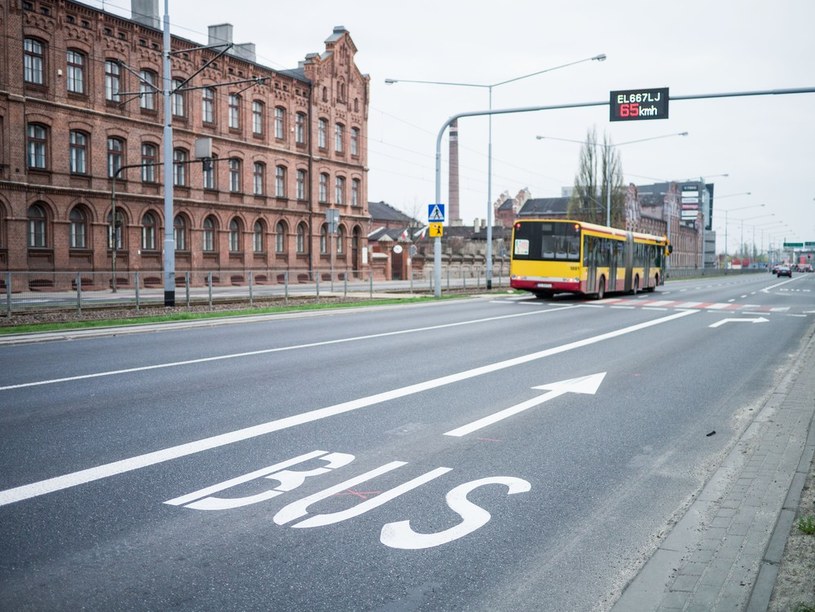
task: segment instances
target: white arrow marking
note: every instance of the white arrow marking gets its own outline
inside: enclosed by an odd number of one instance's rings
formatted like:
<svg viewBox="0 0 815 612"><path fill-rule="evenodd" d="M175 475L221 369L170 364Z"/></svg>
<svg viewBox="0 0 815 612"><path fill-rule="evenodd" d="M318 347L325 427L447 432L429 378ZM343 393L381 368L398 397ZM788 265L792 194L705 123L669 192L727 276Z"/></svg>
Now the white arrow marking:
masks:
<svg viewBox="0 0 815 612"><path fill-rule="evenodd" d="M769 320L763 317L760 317L751 319L745 318L731 318L723 319L709 326L711 328L715 328L725 324L729 322L736 322L759 323L765 323L769 321Z"/></svg>
<svg viewBox="0 0 815 612"><path fill-rule="evenodd" d="M532 389L545 390L549 392L526 401L458 428L445 433L446 436L461 437L515 415L567 393L595 394L607 373L603 372L591 375L547 384L534 387Z"/></svg>

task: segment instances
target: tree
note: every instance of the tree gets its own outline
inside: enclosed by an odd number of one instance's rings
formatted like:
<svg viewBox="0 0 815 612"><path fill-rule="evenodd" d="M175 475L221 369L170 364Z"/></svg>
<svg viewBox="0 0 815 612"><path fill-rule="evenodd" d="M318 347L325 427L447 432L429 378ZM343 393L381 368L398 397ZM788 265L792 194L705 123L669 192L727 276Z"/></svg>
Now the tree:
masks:
<svg viewBox="0 0 815 612"><path fill-rule="evenodd" d="M605 225L609 187L611 190L611 227L625 227L625 194L620 157L607 134L601 144L597 141L596 127L588 131L580 154L578 172L575 178L574 188L568 207L568 213L571 218Z"/></svg>

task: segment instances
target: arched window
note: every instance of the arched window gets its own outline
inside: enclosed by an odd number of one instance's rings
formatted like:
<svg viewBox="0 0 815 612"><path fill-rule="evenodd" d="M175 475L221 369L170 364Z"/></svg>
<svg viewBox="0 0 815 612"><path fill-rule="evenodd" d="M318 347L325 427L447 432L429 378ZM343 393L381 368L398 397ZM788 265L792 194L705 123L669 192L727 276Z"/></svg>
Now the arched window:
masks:
<svg viewBox="0 0 815 612"><path fill-rule="evenodd" d="M253 251L256 253L264 253L264 225L262 221L259 220L254 223L253 230Z"/></svg>
<svg viewBox="0 0 815 612"><path fill-rule="evenodd" d="M187 167L189 159L189 155L187 150L180 148L176 148L173 152L173 177L174 185L183 187L187 186Z"/></svg>
<svg viewBox="0 0 815 612"><path fill-rule="evenodd" d="M242 189L241 184L242 164L240 159L236 158L230 158L228 162L229 180L229 191L233 193L240 193Z"/></svg>
<svg viewBox="0 0 815 612"><path fill-rule="evenodd" d="M329 242L328 229L327 224L322 224L320 230L320 253L324 255L328 253L328 246Z"/></svg>
<svg viewBox="0 0 815 612"><path fill-rule="evenodd" d="M186 103L186 91L179 91L183 84L183 81L179 79L173 79L172 84L171 105L173 117L186 118L187 114Z"/></svg>
<svg viewBox="0 0 815 612"><path fill-rule="evenodd" d="M275 196L279 198L286 198L286 166L276 166L275 173Z"/></svg>
<svg viewBox="0 0 815 612"><path fill-rule="evenodd" d="M24 41L24 82L38 85L44 85L45 63L45 51L44 44L38 40L31 38L26 38Z"/></svg>
<svg viewBox="0 0 815 612"><path fill-rule="evenodd" d="M296 250L297 254L306 254L307 231L307 227L305 223L301 223L297 225L296 238Z"/></svg>
<svg viewBox="0 0 815 612"><path fill-rule="evenodd" d="M265 164L262 162L255 162L253 166L253 191L254 195L264 195L265 191Z"/></svg>
<svg viewBox="0 0 815 612"><path fill-rule="evenodd" d="M242 251L241 244L241 224L238 218L233 218L230 223L229 228L229 251L233 253L238 253Z"/></svg>
<svg viewBox="0 0 815 612"><path fill-rule="evenodd" d="M307 175L306 171L302 169L298 169L296 173L296 198L299 200L306 200L306 193Z"/></svg>
<svg viewBox="0 0 815 612"><path fill-rule="evenodd" d="M318 121L318 147L321 149L327 149L327 138L328 122L326 119L320 118Z"/></svg>
<svg viewBox="0 0 815 612"><path fill-rule="evenodd" d="M88 247L87 240L88 233L87 228L87 217L81 207L77 206L72 209L69 216L70 228L69 244L71 249L84 249Z"/></svg>
<svg viewBox="0 0 815 612"><path fill-rule="evenodd" d="M28 247L33 248L45 248L47 245L47 216L45 208L37 203L28 208Z"/></svg>
<svg viewBox="0 0 815 612"><path fill-rule="evenodd" d="M27 127L28 168L43 170L47 168L48 129L43 125L31 123Z"/></svg>
<svg viewBox="0 0 815 612"><path fill-rule="evenodd" d="M295 138L296 144L300 145L304 145L306 142L306 116L304 113L298 112L295 119Z"/></svg>
<svg viewBox="0 0 815 612"><path fill-rule="evenodd" d="M107 101L117 103L119 102L119 93L121 89L121 68L118 60L113 59L105 60L105 97Z"/></svg>
<svg viewBox="0 0 815 612"><path fill-rule="evenodd" d="M140 108L150 111L154 111L158 108L156 100L158 89L157 85L158 81L157 73L151 70L145 69L140 71L140 85L139 90Z"/></svg>
<svg viewBox="0 0 815 612"><path fill-rule="evenodd" d="M204 219L203 228L203 241L202 248L204 252L216 252L216 243L215 239L217 226L215 220L211 215Z"/></svg>
<svg viewBox="0 0 815 612"><path fill-rule="evenodd" d="M185 216L180 214L175 217L173 230L174 234L175 247L176 251L188 251L188 246L187 234L188 234Z"/></svg>
<svg viewBox="0 0 815 612"><path fill-rule="evenodd" d="M275 138L278 140L286 140L286 110L282 107L275 107L274 116L274 124Z"/></svg>
<svg viewBox="0 0 815 612"><path fill-rule="evenodd" d="M76 130L71 130L69 134L69 169L71 174L88 174L88 145L89 139L86 133Z"/></svg>
<svg viewBox="0 0 815 612"><path fill-rule="evenodd" d="M69 49L67 52L66 62L67 66L66 77L67 92L78 94L86 94L85 79L85 72L86 58L84 54L76 50Z"/></svg>
<svg viewBox="0 0 815 612"><path fill-rule="evenodd" d="M155 251L156 249L157 224L155 214L148 212L143 215L141 231L142 236L141 245L142 250Z"/></svg>
<svg viewBox="0 0 815 612"><path fill-rule="evenodd" d="M254 135L261 136L264 132L264 110L265 106L263 102L255 100L252 104L252 130Z"/></svg>
<svg viewBox="0 0 815 612"><path fill-rule="evenodd" d="M158 150L158 146L150 143L143 143L141 147L141 162L142 166L141 171L142 181L146 183L157 183L157 178Z"/></svg>
<svg viewBox="0 0 815 612"><path fill-rule="evenodd" d="M336 240L336 252L339 256L344 253L344 245L346 236L346 232L344 226L339 226L338 228Z"/></svg>
<svg viewBox="0 0 815 612"><path fill-rule="evenodd" d="M276 224L275 231L275 253L282 254L286 252L286 243L287 227L284 221L280 221Z"/></svg>
<svg viewBox="0 0 815 612"><path fill-rule="evenodd" d="M206 88L202 90L202 122L206 124L215 124L215 88Z"/></svg>
<svg viewBox="0 0 815 612"><path fill-rule="evenodd" d="M125 163L125 141L119 138L113 137L107 138L108 177L113 178L114 177L121 179L125 178L121 170Z"/></svg>
<svg viewBox="0 0 815 612"><path fill-rule="evenodd" d="M228 126L232 129L240 129L241 125L241 96L237 94L230 94L228 98Z"/></svg>
<svg viewBox="0 0 815 612"><path fill-rule="evenodd" d="M321 173L319 179L319 203L327 203L328 201L329 178L329 174L325 173Z"/></svg>

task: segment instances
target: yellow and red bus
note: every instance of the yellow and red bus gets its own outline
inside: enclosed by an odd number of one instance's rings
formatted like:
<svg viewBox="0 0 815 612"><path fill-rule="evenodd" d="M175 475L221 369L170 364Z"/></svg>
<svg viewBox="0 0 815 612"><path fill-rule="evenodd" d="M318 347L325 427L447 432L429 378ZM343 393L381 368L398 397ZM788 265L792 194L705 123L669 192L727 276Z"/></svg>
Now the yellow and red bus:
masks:
<svg viewBox="0 0 815 612"><path fill-rule="evenodd" d="M539 298L550 297L556 293L566 292L603 298L606 293L652 291L664 282L665 260L671 249L666 237L634 232L577 221L562 219L517 219L513 226L510 271L510 287L532 292Z"/></svg>

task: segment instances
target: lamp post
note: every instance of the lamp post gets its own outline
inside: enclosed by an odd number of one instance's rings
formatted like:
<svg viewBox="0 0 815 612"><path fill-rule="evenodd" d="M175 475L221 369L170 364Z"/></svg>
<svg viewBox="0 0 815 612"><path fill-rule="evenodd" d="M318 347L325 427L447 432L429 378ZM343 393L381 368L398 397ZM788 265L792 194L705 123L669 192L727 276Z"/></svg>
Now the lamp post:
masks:
<svg viewBox="0 0 815 612"><path fill-rule="evenodd" d="M399 79L385 78L385 84L405 83L480 88L488 90L488 110L492 112L492 92L494 88L511 83L578 64L591 61L605 61L606 57L605 53L571 62L491 84L458 82ZM487 290L492 289L492 188L492 114L488 114L488 178L486 220L487 231L486 242L486 267L485 282Z"/></svg>
<svg viewBox="0 0 815 612"><path fill-rule="evenodd" d="M751 205L725 210L725 261L727 264L728 250L728 212L734 211L732 212L743 210L760 207L764 207L766 205L762 203L763 204ZM732 194L735 195L751 195L750 191L743 194ZM726 195L721 197L727 197Z"/></svg>
<svg viewBox="0 0 815 612"><path fill-rule="evenodd" d="M611 166L609 156L611 146L618 147L625 145L666 138L676 136L688 136L688 131L683 132L674 133L623 142L613 145L607 141L603 144L606 161L606 170L604 178L606 182L606 225L611 226ZM553 140L577 143L577 144L597 146L597 143L539 135L535 139L542 140Z"/></svg>
<svg viewBox="0 0 815 612"><path fill-rule="evenodd" d="M768 214L759 215L747 218L738 219L741 223L741 228L740 247L744 250L744 239L743 235L744 225L744 221L747 221L766 217L771 216L775 216L775 213L766 213Z"/></svg>

